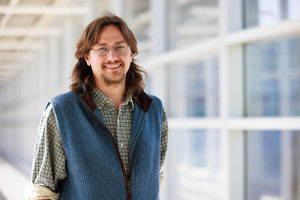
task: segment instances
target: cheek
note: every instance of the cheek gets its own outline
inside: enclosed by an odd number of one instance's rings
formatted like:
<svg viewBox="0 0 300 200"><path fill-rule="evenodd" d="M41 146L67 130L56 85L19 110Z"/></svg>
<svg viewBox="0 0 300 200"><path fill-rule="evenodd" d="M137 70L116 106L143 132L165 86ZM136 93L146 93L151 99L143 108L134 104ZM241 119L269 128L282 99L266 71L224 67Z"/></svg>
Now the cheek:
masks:
<svg viewBox="0 0 300 200"><path fill-rule="evenodd" d="M91 66L94 68L100 67L103 63L104 62L100 59L96 58L92 58L91 60L90 58Z"/></svg>
<svg viewBox="0 0 300 200"><path fill-rule="evenodd" d="M91 67L93 74L97 74L101 73L101 63L99 62L92 62L91 65Z"/></svg>
<svg viewBox="0 0 300 200"><path fill-rule="evenodd" d="M130 65L133 59L131 56L127 58L126 63L128 63L128 65Z"/></svg>
<svg viewBox="0 0 300 200"><path fill-rule="evenodd" d="M98 62L96 58L92 57L91 59L90 57L90 62L94 64L96 64Z"/></svg>
<svg viewBox="0 0 300 200"><path fill-rule="evenodd" d="M131 64L132 60L133 59L129 58L126 60L126 64L127 66L126 65L127 69L128 70Z"/></svg>
<svg viewBox="0 0 300 200"><path fill-rule="evenodd" d="M96 67L93 65L91 65L91 67L93 74L97 74L97 70L98 71Z"/></svg>

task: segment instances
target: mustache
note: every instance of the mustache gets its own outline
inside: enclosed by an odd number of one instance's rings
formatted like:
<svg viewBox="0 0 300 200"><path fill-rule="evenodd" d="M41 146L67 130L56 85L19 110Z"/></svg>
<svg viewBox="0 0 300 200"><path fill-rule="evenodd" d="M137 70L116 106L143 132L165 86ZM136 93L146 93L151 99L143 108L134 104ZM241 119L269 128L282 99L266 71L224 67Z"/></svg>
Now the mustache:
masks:
<svg viewBox="0 0 300 200"><path fill-rule="evenodd" d="M120 61L116 61L112 62L108 62L102 63L102 66L109 65L124 65L124 62Z"/></svg>

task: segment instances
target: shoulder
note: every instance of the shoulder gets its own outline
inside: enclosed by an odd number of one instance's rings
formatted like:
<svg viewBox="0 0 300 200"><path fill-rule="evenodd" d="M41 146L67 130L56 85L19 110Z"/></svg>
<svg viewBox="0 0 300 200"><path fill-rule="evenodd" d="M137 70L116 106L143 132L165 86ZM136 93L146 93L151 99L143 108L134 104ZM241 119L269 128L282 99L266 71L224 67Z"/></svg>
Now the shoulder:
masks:
<svg viewBox="0 0 300 200"><path fill-rule="evenodd" d="M142 91L142 92L138 94L134 94L133 97L133 101L145 112L146 112L150 109L148 108L159 105L161 106L161 100L157 97L153 95L151 95Z"/></svg>
<svg viewBox="0 0 300 200"><path fill-rule="evenodd" d="M147 95L153 102L157 103L161 103L160 97L159 99L157 96L150 94L147 93Z"/></svg>
<svg viewBox="0 0 300 200"><path fill-rule="evenodd" d="M160 98L156 96L151 94L147 94L147 96L151 99L151 103L150 106L156 106L163 107L162 102Z"/></svg>
<svg viewBox="0 0 300 200"><path fill-rule="evenodd" d="M70 91L68 92L63 93L56 95L58 96L54 96L51 100L61 101L68 100L74 98L75 98L79 95L77 93Z"/></svg>
<svg viewBox="0 0 300 200"><path fill-rule="evenodd" d="M65 93L63 93L53 97L49 100L48 101L48 107L50 104L53 108L56 114L57 114L59 110L71 110L78 104L78 100L80 95L71 91Z"/></svg>
<svg viewBox="0 0 300 200"><path fill-rule="evenodd" d="M160 110L158 111L162 112L164 111L163 104L160 98L154 95L146 93L148 94L145 95L147 95L150 100L151 98L151 102L149 106L149 109L154 110L152 109L156 110Z"/></svg>
<svg viewBox="0 0 300 200"><path fill-rule="evenodd" d="M60 104L69 103L78 98L79 95L71 91L68 92L64 93L63 93L56 96L55 96L48 101L53 104L59 103L57 104Z"/></svg>
<svg viewBox="0 0 300 200"><path fill-rule="evenodd" d="M50 125L51 127L55 121L56 116L54 108L52 104L48 103L46 106L45 110L44 110L42 118L40 122L40 127L43 127L39 129L43 130L41 131L39 132L44 132L44 127L46 127Z"/></svg>

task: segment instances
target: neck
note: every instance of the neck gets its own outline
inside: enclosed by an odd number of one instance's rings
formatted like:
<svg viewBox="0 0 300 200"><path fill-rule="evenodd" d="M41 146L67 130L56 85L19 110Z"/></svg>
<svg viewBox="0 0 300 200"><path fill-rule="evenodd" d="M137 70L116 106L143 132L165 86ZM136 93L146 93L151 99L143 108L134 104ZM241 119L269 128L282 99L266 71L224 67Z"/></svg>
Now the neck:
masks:
<svg viewBox="0 0 300 200"><path fill-rule="evenodd" d="M125 84L113 84L107 85L101 84L96 84L97 89L99 90L107 97L112 101L116 109L119 109L120 105L123 103L124 99L125 88Z"/></svg>

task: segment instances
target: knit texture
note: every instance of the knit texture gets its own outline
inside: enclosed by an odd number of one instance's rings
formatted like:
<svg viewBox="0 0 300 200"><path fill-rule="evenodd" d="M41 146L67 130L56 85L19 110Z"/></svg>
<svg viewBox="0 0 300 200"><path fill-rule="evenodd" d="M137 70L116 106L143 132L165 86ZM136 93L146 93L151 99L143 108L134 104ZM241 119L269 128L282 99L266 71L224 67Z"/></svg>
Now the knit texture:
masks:
<svg viewBox="0 0 300 200"><path fill-rule="evenodd" d="M49 102L53 105L56 114L58 123L66 156L67 177L59 186L61 194L60 199L85 200L126 200L126 192L125 177L122 164L118 157L117 149L114 147L112 139L108 130L103 123L101 116L100 110L96 109L93 113L89 108L80 98L80 96L72 92L69 92L54 98ZM131 170L131 191L133 200L154 200L158 199L159 187L160 149L163 110L160 100L151 95L152 102L146 113L135 103L132 118L132 131L129 155Z"/></svg>

